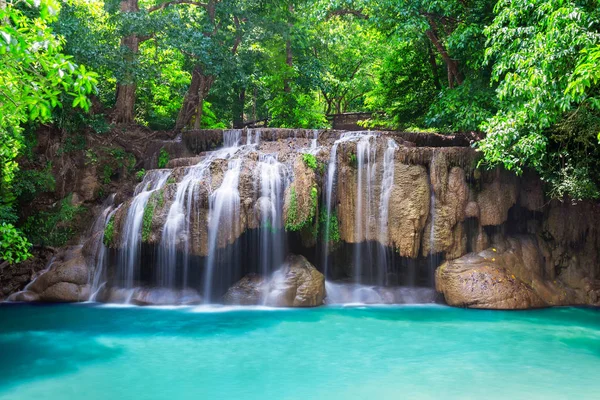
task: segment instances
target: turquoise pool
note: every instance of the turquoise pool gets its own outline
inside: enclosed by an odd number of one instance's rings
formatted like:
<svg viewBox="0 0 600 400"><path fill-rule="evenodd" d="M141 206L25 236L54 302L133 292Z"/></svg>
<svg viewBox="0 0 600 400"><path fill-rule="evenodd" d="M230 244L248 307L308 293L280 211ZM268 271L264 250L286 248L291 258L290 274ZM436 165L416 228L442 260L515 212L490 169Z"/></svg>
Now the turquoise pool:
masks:
<svg viewBox="0 0 600 400"><path fill-rule="evenodd" d="M307 310L250 310L177 308L173 309L116 308L86 305L39 306L24 305L1 305L0 310L0 399L196 399L464 399L468 398L487 399L600 399L600 310L564 308L522 312L475 311L435 306L419 306L384 308L322 308Z"/></svg>

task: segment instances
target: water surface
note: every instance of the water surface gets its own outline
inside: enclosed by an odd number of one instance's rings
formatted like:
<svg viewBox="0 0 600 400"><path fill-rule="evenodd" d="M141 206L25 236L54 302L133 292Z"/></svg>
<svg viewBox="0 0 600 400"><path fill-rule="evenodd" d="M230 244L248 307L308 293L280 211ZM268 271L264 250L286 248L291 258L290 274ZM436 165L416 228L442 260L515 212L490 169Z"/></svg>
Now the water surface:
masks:
<svg viewBox="0 0 600 400"><path fill-rule="evenodd" d="M555 399L597 399L600 393L600 311L593 309L561 308L521 312L476 311L434 306L417 306L378 308L322 308L307 310L243 310L179 308L174 309L118 308L83 305L40 306L28 305L2 305L0 309L0 399L346 399L464 399L468 398Z"/></svg>

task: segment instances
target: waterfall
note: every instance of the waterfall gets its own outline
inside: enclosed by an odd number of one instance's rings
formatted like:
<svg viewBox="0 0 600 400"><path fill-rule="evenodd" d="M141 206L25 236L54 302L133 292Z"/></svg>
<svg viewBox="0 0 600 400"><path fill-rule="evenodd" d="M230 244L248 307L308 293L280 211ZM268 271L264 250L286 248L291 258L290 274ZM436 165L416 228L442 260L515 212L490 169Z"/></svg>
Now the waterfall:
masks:
<svg viewBox="0 0 600 400"><path fill-rule="evenodd" d="M241 139L241 130L225 130L223 134L223 141L226 147L210 153L198 164L187 169L186 173L177 186L175 198L170 207L163 229L159 252L158 282L161 286L173 288L175 284L178 248L181 242L181 249L183 253L182 268L182 285L185 289L188 285L190 242L190 221L193 209L198 200L197 184L207 178L207 174L213 161L219 158L226 159L231 157L237 152Z"/></svg>
<svg viewBox="0 0 600 400"><path fill-rule="evenodd" d="M285 235L283 231L283 212L284 192L289 180L289 172L287 167L278 161L276 155L267 154L260 156L259 162L260 194L259 204L260 212L260 263L261 273L266 276L283 263L286 245L285 240Z"/></svg>
<svg viewBox="0 0 600 400"><path fill-rule="evenodd" d="M373 201L373 184L375 179L376 165L375 159L376 155L376 146L371 146L371 140L375 137L372 135L364 135L358 140L356 149L357 171L357 190L355 208L355 239L356 243L354 257L354 268L355 282L359 284L362 282L363 247L369 247L363 245L362 241L366 241L371 225L371 221L372 217L371 213ZM366 205L364 202L366 196Z"/></svg>
<svg viewBox="0 0 600 400"><path fill-rule="evenodd" d="M261 131L258 129L248 129L247 134L246 145L258 145L260 144L261 136Z"/></svg>
<svg viewBox="0 0 600 400"><path fill-rule="evenodd" d="M430 226L429 250L430 258L430 276L433 276L436 266L435 255L435 248L434 244L435 240L435 190L432 179L435 173L435 147L432 151L432 156L430 164Z"/></svg>
<svg viewBox="0 0 600 400"><path fill-rule="evenodd" d="M134 194L135 196L128 210L124 226L122 251L120 255L118 274L119 280L124 288L132 288L136 273L139 269L142 232L143 216L145 208L152 194L163 187L171 173L171 170L153 170L148 172L141 183L137 186Z"/></svg>
<svg viewBox="0 0 600 400"><path fill-rule="evenodd" d="M393 139L388 139L387 146L384 154L383 165L383 170L379 209L379 215L378 232L379 236L378 255L378 284L385 284L385 276L388 269L389 260L387 247L389 238L388 220L389 212L389 204L394 182L394 170L395 166L394 162L395 152L399 147Z"/></svg>
<svg viewBox="0 0 600 400"><path fill-rule="evenodd" d="M326 216L324 233L323 244L322 266L325 278L327 278L328 267L329 263L329 246L331 238L330 239L331 219L333 195L337 163L337 150L339 145L339 141L336 141L333 145L330 154L327 170L327 177L325 191L325 202Z"/></svg>
<svg viewBox="0 0 600 400"><path fill-rule="evenodd" d="M209 206L210 212L208 227L208 254L206 266L204 286L204 301L208 304L211 300L211 293L213 282L214 269L218 261L219 247L226 247L230 242L231 237L237 232L238 228L240 212L240 197L238 189L239 179L242 164L240 159L234 159L229 161L228 169L219 188L210 195L210 202Z"/></svg>
<svg viewBox="0 0 600 400"><path fill-rule="evenodd" d="M92 234L97 234L97 236L90 240L96 241L93 243L94 265L93 274L90 278L90 284L91 288L89 301L95 301L99 291L106 282L106 257L107 249L104 243L104 236L105 230L109 222L119 207L114 208L114 202L115 194L111 194L103 204L104 208L102 212L96 220L92 228Z"/></svg>
<svg viewBox="0 0 600 400"><path fill-rule="evenodd" d="M311 140L311 145L310 149L312 153L316 152L316 151L318 147L318 138L319 130L315 129L313 131L313 137Z"/></svg>

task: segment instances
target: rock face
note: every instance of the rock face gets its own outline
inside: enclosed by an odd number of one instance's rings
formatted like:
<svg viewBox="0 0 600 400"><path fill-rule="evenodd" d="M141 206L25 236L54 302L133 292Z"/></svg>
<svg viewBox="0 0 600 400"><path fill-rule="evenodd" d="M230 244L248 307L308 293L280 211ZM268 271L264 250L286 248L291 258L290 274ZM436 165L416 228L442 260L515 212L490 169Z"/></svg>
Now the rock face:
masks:
<svg viewBox="0 0 600 400"><path fill-rule="evenodd" d="M268 281L254 273L243 278L228 290L223 299L225 304L234 305L263 305L275 307L313 307L322 305L325 297L325 278L304 256L291 255L282 268L274 272Z"/></svg>
<svg viewBox="0 0 600 400"><path fill-rule="evenodd" d="M595 287L593 281L582 274L569 274L562 276L553 276L548 269L549 255L544 244L534 236L526 235L506 238L497 237L492 247L478 253L472 253L457 259L445 262L436 270L436 289L443 294L448 304L454 306L474 308L505 309L524 309L549 306L580 304L600 304L600 287Z"/></svg>

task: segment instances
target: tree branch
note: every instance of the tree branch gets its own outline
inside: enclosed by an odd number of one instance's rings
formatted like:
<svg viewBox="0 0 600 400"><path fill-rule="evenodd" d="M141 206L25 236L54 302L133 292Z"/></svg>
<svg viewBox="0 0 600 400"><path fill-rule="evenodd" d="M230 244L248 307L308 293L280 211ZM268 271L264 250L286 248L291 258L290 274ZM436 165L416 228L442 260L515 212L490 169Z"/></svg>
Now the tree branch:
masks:
<svg viewBox="0 0 600 400"><path fill-rule="evenodd" d="M172 5L185 4L192 5L205 8L208 8L208 4L196 1L188 0L172 0L174 1L169 1L155 6L148 9L148 13L151 13L160 10L164 9Z"/></svg>
<svg viewBox="0 0 600 400"><path fill-rule="evenodd" d="M369 18L369 16L363 13L362 10L344 9L339 9L337 10L332 10L328 12L326 19L328 20L336 16L352 15L360 19L365 19L365 20Z"/></svg>

